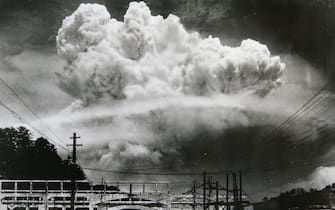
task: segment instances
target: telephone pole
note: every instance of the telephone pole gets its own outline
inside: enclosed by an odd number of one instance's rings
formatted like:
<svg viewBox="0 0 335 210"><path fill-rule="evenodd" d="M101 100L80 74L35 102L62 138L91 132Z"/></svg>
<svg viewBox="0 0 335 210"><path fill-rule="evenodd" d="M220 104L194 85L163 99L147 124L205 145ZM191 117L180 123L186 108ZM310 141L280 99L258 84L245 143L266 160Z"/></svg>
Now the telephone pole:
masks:
<svg viewBox="0 0 335 210"><path fill-rule="evenodd" d="M227 210L230 210L229 197L229 185L230 187L229 182L229 173L227 173L226 176L226 200Z"/></svg>
<svg viewBox="0 0 335 210"><path fill-rule="evenodd" d="M74 170L76 166L77 157L76 152L77 146L82 146L82 144L77 144L77 139L81 138L75 134L77 133L73 133L73 136L69 138L73 140L73 144L69 144L66 146L72 146L73 151L72 152L72 170ZM71 184L71 210L75 210L75 203L76 185L76 176L74 172L75 171L72 171Z"/></svg>
<svg viewBox="0 0 335 210"><path fill-rule="evenodd" d="M215 209L215 210L219 210L219 182L218 181L214 182L216 183L215 186L216 194Z"/></svg>
<svg viewBox="0 0 335 210"><path fill-rule="evenodd" d="M204 170L203 175L203 210L206 210L207 209L206 202L206 173Z"/></svg>
<svg viewBox="0 0 335 210"><path fill-rule="evenodd" d="M192 209L195 210L196 210L196 203L197 205L196 201L197 203L196 198L196 180L193 181L192 194L193 200Z"/></svg>

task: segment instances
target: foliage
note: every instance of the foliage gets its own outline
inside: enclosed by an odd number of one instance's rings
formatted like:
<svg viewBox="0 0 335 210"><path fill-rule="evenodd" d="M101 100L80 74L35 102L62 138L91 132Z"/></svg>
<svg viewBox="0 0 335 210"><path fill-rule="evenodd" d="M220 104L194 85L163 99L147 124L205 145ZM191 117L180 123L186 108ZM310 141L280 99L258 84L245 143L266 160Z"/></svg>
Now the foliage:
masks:
<svg viewBox="0 0 335 210"><path fill-rule="evenodd" d="M57 150L54 145L50 143L47 139L41 137L35 140L32 140L32 135L30 131L22 126L18 128L0 128L0 173L3 178L20 179L70 179L73 175L78 179L84 179L85 177L83 172L80 167L72 166L69 161L61 159L57 152Z"/></svg>

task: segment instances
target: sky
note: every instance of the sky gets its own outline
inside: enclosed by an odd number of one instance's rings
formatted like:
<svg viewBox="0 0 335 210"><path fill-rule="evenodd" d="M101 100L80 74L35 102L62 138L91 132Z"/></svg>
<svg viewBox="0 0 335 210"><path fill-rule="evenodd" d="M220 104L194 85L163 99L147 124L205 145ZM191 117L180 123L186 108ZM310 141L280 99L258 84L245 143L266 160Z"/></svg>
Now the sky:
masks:
<svg viewBox="0 0 335 210"><path fill-rule="evenodd" d="M187 8L185 3L150 1L146 4L117 1L96 1L97 4L83 4L79 1L52 1L26 0L0 1L0 77L37 113L38 118L22 104L2 82L0 90L1 102L17 112L29 123L35 135L40 135L36 129L60 144L69 143L72 132L77 132L81 137L80 141L84 146L77 151L81 166L111 170L123 170L153 172L190 172L240 170L244 172L244 188L257 199L278 194L293 187L320 188L335 181L332 164L333 148L332 89L328 89L316 98L313 107L280 131L280 135L274 136L273 131L316 93L319 89L332 80L330 74L321 69L317 62L299 51L293 52L279 45L286 39L277 37L260 26L261 21L254 25L255 33L246 33L242 27L231 27L242 22L220 23L220 17L229 13L222 14L214 9L210 10L207 21L221 30L201 26L207 23L196 19L195 11L212 7L205 5L189 4L196 9L183 13L179 12ZM103 175L106 180L125 179L188 181L202 177L184 176L125 176L87 171L89 179L100 180ZM1 109L0 126L17 126L25 124L6 109ZM59 152L64 158L69 154L58 147ZM218 179L226 179L222 174Z"/></svg>

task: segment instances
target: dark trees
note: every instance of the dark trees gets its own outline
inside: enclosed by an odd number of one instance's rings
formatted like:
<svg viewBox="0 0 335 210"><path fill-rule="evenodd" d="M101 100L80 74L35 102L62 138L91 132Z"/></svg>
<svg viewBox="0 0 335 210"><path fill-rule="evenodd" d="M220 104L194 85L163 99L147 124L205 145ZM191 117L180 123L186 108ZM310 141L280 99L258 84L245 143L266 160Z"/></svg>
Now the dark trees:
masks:
<svg viewBox="0 0 335 210"><path fill-rule="evenodd" d="M0 173L3 178L18 179L70 179L72 175L75 175L77 179L83 179L86 177L80 167L71 165L69 160L62 160L60 156L57 153L56 147L46 139L41 137L33 141L30 131L23 127L17 128L0 128Z"/></svg>

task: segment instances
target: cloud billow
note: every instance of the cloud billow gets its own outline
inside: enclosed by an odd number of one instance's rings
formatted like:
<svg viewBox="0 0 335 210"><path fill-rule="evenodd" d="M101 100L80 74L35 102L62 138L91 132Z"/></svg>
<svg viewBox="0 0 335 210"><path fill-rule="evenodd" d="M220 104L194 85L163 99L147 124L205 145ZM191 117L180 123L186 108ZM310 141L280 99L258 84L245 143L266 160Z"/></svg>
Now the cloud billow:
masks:
<svg viewBox="0 0 335 210"><path fill-rule="evenodd" d="M167 171L181 170L185 171L239 169L259 169L262 174L261 168L282 169L271 186L281 186L313 172L313 168L306 172L297 169L297 177L292 177L283 169L311 161L318 160L332 148L330 138L319 133L310 141L303 142L299 141L302 131L309 131L323 127L320 122L307 115L296 124L285 129L285 137L279 135L269 139L264 139L264 133L269 132L282 122L301 105L312 90L295 88L283 85L281 80L295 81L300 84L305 78L302 65L295 66L287 62L288 69L280 57L271 55L267 46L257 41L249 39L242 41L238 47L223 46L218 38L210 37L204 38L199 33L187 31L174 14L166 17L152 15L150 10L144 2L132 2L129 6L122 22L113 18L104 6L97 4L81 4L73 14L64 19L57 36L57 52L66 62L64 69L58 73L58 86L66 93L78 100L48 120L62 131L75 130L87 139L81 161L86 166L117 170L142 170L144 164L150 168L163 168ZM255 186L262 181L258 179L256 183L247 183Z"/></svg>
<svg viewBox="0 0 335 210"><path fill-rule="evenodd" d="M82 101L84 105L94 104L103 98L109 98L113 100L139 98L150 98L160 96L185 95L206 96L210 95L239 93L246 91L263 96L280 84L280 77L285 67L278 56L272 57L267 47L254 40L244 40L239 47L223 46L218 38L202 38L198 33L186 31L177 16L170 15L165 19L161 16L152 16L150 10L144 2L131 2L122 22L112 18L104 6L96 4L81 4L73 14L64 19L62 27L58 30L57 43L58 54L67 61L67 65L59 76L59 86L66 92Z"/></svg>

